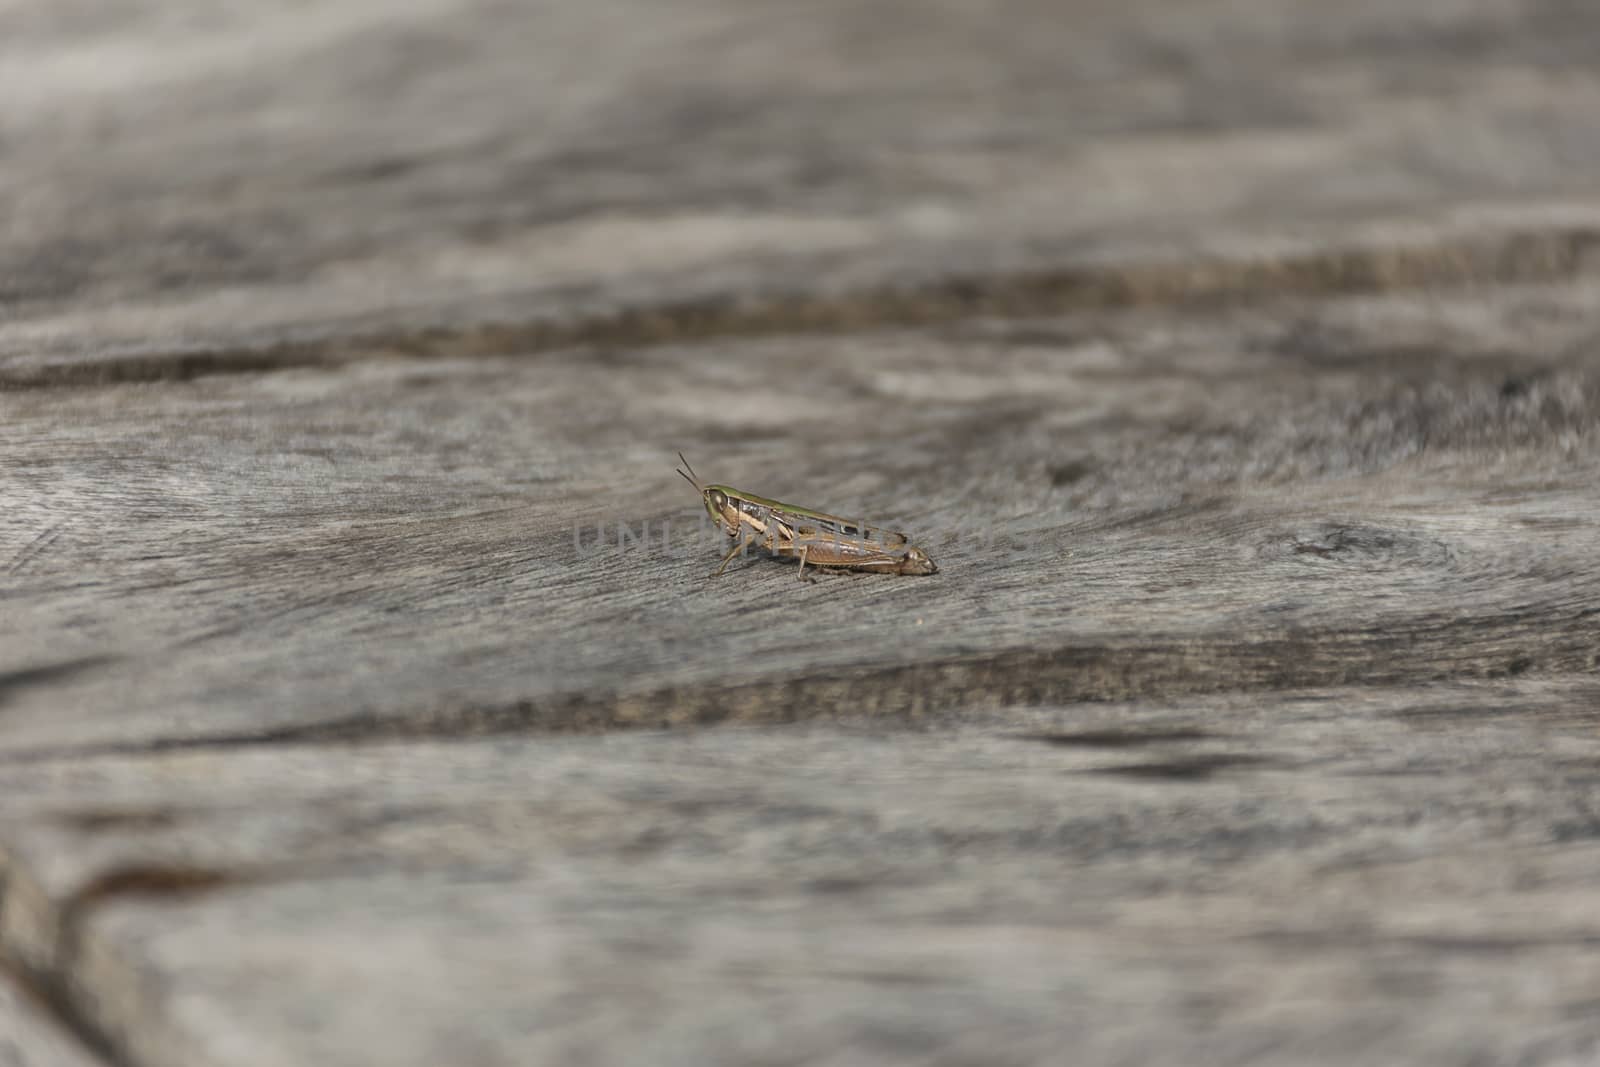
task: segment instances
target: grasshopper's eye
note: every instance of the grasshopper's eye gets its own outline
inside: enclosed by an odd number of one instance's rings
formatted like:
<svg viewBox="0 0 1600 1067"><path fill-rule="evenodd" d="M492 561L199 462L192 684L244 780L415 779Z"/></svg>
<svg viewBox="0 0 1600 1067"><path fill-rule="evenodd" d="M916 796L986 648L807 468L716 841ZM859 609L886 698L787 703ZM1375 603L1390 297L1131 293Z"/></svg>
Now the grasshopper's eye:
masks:
<svg viewBox="0 0 1600 1067"><path fill-rule="evenodd" d="M718 511L723 511L727 504L727 497L722 491L713 489L707 492L707 498L712 508Z"/></svg>

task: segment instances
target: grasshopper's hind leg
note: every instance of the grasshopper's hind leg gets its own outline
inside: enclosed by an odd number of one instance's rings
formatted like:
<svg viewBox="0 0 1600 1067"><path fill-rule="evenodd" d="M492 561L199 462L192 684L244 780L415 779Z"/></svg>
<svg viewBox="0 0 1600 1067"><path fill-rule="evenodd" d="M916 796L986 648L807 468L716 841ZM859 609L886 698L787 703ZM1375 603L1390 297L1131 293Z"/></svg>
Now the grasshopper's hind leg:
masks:
<svg viewBox="0 0 1600 1067"><path fill-rule="evenodd" d="M802 581L813 583L817 582L815 566L811 576L807 577L805 573L805 567L807 560L807 555L809 546L802 546L798 555L800 566L796 576Z"/></svg>

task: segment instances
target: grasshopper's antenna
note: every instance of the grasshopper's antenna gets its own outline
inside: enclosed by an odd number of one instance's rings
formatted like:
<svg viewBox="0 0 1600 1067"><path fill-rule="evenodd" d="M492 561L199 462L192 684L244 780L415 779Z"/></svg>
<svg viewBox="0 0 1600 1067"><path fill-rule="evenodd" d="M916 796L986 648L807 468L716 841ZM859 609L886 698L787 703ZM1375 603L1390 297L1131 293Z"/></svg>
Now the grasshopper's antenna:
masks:
<svg viewBox="0 0 1600 1067"><path fill-rule="evenodd" d="M693 485L697 491L703 493L706 489L699 481L692 468L686 459L680 451L678 455L688 473L681 470L676 471Z"/></svg>

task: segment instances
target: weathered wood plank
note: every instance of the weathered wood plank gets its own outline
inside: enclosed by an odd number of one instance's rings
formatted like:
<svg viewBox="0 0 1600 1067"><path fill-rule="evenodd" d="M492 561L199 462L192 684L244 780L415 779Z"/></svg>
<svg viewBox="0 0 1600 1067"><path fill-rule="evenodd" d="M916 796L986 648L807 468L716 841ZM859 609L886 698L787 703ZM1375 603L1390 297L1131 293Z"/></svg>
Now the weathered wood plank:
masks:
<svg viewBox="0 0 1600 1067"><path fill-rule="evenodd" d="M1600 1051L1600 742L1597 680L1522 679L1411 690L1361 688L961 714L918 732L822 725L479 742L237 748L1 766L0 842L31 875L41 907L5 917L7 943L72 976L82 1007L147 1064L235 1067L299 1064L746 1063L1059 1063L1068 1048L1075 1063L1295 1064L1520 1062L1581 1064Z"/></svg>
<svg viewBox="0 0 1600 1067"><path fill-rule="evenodd" d="M4 138L0 140L0 369L9 383L125 376L185 377L199 370L347 357L352 330L362 350L507 351L596 320L623 336L915 319L989 305L1069 305L1107 289L1124 297L1233 284L1381 285L1386 279L1558 275L1589 262L1600 217L1592 176L1600 166L1600 9L1563 0L1445 0L1418 11L1388 3L1336 4L1314 11L1293 0L1235 0L1176 8L1166 1L814 2L802 16L782 0L630 0L598 5L506 4L493 0L337 1L306 11L190 0L85 16L81 4L10 4L0 13ZM1207 253L1263 262L1240 278L1196 267ZM1502 225L1532 236L1468 252ZM1125 278L1123 267L1152 260L1167 268ZM1054 271L1106 267L1087 279ZM1308 255L1298 271L1272 265Z"/></svg>
<svg viewBox="0 0 1600 1067"><path fill-rule="evenodd" d="M95 1058L71 1035L63 1029L42 1004L29 995L22 984L0 966L0 1067L101 1067L100 1061Z"/></svg>
<svg viewBox="0 0 1600 1067"><path fill-rule="evenodd" d="M1420 302L1406 298L1293 303L1192 315L1128 314L817 340L569 351L522 359L382 364L198 380L185 386L32 391L0 396L0 448L9 463L0 547L6 570L0 750L16 758L75 746L167 744L406 731L562 728L823 715L917 714L936 707L1595 668L1600 579L1593 531L1600 480L1591 284ZM696 499L671 471L682 447L708 476L911 530L945 569L928 580L836 577L807 587L784 565L754 561L708 583L721 541L692 542ZM636 532L649 521L652 544L616 550L618 522Z"/></svg>
<svg viewBox="0 0 1600 1067"><path fill-rule="evenodd" d="M1588 1063L1600 1055L1597 449L1600 9L1563 0L1307 5L1285 0L937 3L632 0L601 6L345 0L291 13L255 4L84 5L0 4L0 955L135 1065L877 1062ZM714 546L585 552L574 526L684 527L694 508L669 468L679 447L713 478L906 526L945 566L936 579L793 581L792 568L754 563L709 586ZM732 720L752 729L558 738L542 732ZM0 971L0 1067L8 1025L16 1016Z"/></svg>

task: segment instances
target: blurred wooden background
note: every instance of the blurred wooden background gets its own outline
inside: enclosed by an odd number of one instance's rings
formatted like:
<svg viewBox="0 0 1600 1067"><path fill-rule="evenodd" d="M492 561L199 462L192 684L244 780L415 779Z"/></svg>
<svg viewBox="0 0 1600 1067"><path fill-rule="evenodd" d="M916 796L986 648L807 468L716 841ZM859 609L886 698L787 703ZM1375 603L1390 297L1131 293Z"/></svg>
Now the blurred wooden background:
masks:
<svg viewBox="0 0 1600 1067"><path fill-rule="evenodd" d="M451 0L302 4L0 1L0 1067L248 1067L583 1064L1597 1064L1600 1046L1600 8L1583 0L1060 0L611 0L597 4ZM753 559L708 582L719 555L673 467L681 448L707 479L904 528L941 563L937 577L794 580L793 565Z"/></svg>

